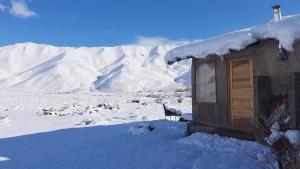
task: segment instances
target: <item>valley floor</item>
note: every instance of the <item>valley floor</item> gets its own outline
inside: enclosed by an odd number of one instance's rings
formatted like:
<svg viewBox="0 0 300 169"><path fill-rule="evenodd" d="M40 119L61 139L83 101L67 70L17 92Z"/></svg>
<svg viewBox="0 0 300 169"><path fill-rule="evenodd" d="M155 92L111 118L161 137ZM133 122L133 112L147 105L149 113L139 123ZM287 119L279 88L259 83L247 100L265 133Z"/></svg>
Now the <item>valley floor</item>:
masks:
<svg viewBox="0 0 300 169"><path fill-rule="evenodd" d="M197 169L220 168L224 169L243 168L265 168L274 162L270 158L271 154L268 149L256 142L245 141L201 133L186 137L186 123L164 120L162 103L178 108L188 116L191 111L191 99L187 93L122 93L118 94L106 93L68 94L16 94L0 93L0 169L119 169L156 169L160 168L169 169Z"/></svg>

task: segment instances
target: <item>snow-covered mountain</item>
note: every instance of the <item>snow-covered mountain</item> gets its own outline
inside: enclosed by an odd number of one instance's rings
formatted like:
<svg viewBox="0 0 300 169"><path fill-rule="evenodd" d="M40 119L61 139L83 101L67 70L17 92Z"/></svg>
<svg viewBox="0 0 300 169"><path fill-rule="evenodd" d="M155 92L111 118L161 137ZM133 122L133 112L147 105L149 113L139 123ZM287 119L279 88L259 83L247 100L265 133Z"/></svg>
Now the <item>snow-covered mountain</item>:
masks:
<svg viewBox="0 0 300 169"><path fill-rule="evenodd" d="M185 61L180 63L176 63L170 66L165 63L164 58L166 53L177 46L168 45L155 47L130 45L113 47L94 47L90 48L84 47L77 48L67 47L58 47L29 43L21 43L0 48L0 90L5 91L28 92L60 92L83 91L97 90L102 91L132 91L149 90L153 91L162 90L173 90L179 88L184 88L190 85L190 61Z"/></svg>

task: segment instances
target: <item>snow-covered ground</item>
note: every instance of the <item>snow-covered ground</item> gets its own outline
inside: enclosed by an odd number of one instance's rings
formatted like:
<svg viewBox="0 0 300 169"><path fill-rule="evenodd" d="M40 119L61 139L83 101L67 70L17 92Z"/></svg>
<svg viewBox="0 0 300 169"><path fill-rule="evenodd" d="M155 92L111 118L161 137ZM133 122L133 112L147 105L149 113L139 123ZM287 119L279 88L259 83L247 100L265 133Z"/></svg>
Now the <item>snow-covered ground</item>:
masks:
<svg viewBox="0 0 300 169"><path fill-rule="evenodd" d="M132 93L104 93L94 92L96 93L68 94L4 94L0 94L0 114L6 118L1 120L0 126L1 130L0 134L0 138L7 137L11 137L60 129L67 128L75 128L96 125L111 125L134 122L141 121L147 121L164 119L164 116L162 103L165 102L170 106L178 107L184 112L191 112L191 98L189 97L189 93ZM91 123L86 126L85 121L91 121Z"/></svg>
<svg viewBox="0 0 300 169"><path fill-rule="evenodd" d="M189 92L153 93L142 92L132 93L95 93L61 94L21 94L1 93L0 102L0 153L0 169L72 169L76 168L85 169L148 169L152 168L177 169L240 168L264 168L269 161L270 151L263 146L256 142L245 141L201 133L186 137L186 122L165 121L162 104L166 102L168 106L180 109L184 114L191 113L191 98Z"/></svg>

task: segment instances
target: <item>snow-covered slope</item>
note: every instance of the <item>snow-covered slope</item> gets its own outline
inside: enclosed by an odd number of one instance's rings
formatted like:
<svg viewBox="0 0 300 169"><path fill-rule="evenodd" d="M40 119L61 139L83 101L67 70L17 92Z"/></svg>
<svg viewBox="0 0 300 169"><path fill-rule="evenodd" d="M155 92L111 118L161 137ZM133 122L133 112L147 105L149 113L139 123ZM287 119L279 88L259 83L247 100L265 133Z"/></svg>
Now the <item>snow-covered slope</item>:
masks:
<svg viewBox="0 0 300 169"><path fill-rule="evenodd" d="M63 47L57 47L46 45L42 45L31 43L23 43L2 47L0 49L0 90L23 92L61 92L97 90L102 91L128 91L151 90L155 91L160 90L183 88L190 84L190 76L186 76L190 70L190 65L188 61L169 66L165 64L164 59L165 54L177 46L161 46L155 47L130 45L126 46L110 47L97 47L91 48L83 47L79 48Z"/></svg>

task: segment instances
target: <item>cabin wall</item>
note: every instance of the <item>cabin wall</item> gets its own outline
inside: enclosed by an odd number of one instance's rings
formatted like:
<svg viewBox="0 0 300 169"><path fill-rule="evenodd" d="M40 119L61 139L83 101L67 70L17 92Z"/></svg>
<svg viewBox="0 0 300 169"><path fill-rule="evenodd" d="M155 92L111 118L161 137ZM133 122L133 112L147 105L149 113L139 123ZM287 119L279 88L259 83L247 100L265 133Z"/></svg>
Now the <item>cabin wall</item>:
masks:
<svg viewBox="0 0 300 169"><path fill-rule="evenodd" d="M300 70L300 42L295 43L294 47L294 51L290 52L287 60L281 60L278 50L279 41L271 40L268 43L263 45L260 49L255 51L256 54L254 58L254 78L266 77L270 80L261 81L260 83L255 84L255 86L261 86L265 83L270 83L270 89L266 89L271 91L271 96L267 96L260 92L256 92L255 96L256 100L255 104L256 108L255 110L258 115L267 111L272 111L266 107L270 107L271 103L267 101L271 101L271 97L282 95L289 95L289 110L291 118L291 127L294 128L300 129L300 108L299 103L300 93L298 88L300 88L300 78L299 74ZM256 101L262 97L269 98L265 101Z"/></svg>
<svg viewBox="0 0 300 169"><path fill-rule="evenodd" d="M291 76L291 90L289 90L289 110L291 119L290 124L291 122L291 127L295 128L300 130L300 73L293 73Z"/></svg>
<svg viewBox="0 0 300 169"><path fill-rule="evenodd" d="M233 59L252 58L253 62L254 109L254 115L257 117L269 110L270 101L272 96L279 95L290 95L290 112L292 119L292 127L300 129L300 73L294 73L296 72L300 72L300 43L298 42L294 45L295 50L289 53L289 56L287 60L280 60L279 49L279 42L272 39L266 39L252 45L241 51L234 51L229 54L224 56L225 60L217 56L214 60L216 64L216 89L217 98L216 103L197 103L195 100L196 85L195 84L195 69L194 65L202 62L211 61L211 59L193 59L192 73L193 111L193 123L211 126L234 129L244 130L248 130L252 127L238 126L233 126L228 123L229 112L228 99L228 90L227 67L228 61Z"/></svg>
<svg viewBox="0 0 300 169"><path fill-rule="evenodd" d="M192 82L193 104L193 119L194 123L197 123L209 125L222 125L227 123L227 111L227 79L225 78L218 78L221 77L226 77L227 75L226 68L226 62L222 61L219 59L213 59L208 62L214 62L216 65L216 71L215 69L216 77L216 98L217 98L215 103L200 103L196 101L196 84L195 82L196 80L195 65L200 63L202 62L196 59L193 59L192 76L193 80L192 78L193 84Z"/></svg>
<svg viewBox="0 0 300 169"><path fill-rule="evenodd" d="M274 95L287 95L291 88L290 83L291 73L300 72L300 44L299 42L294 45L295 51L290 52L287 60L280 60L278 49L279 45L277 41L273 40L269 40L269 41L260 47L254 53L254 76L267 76L271 77L272 93Z"/></svg>

